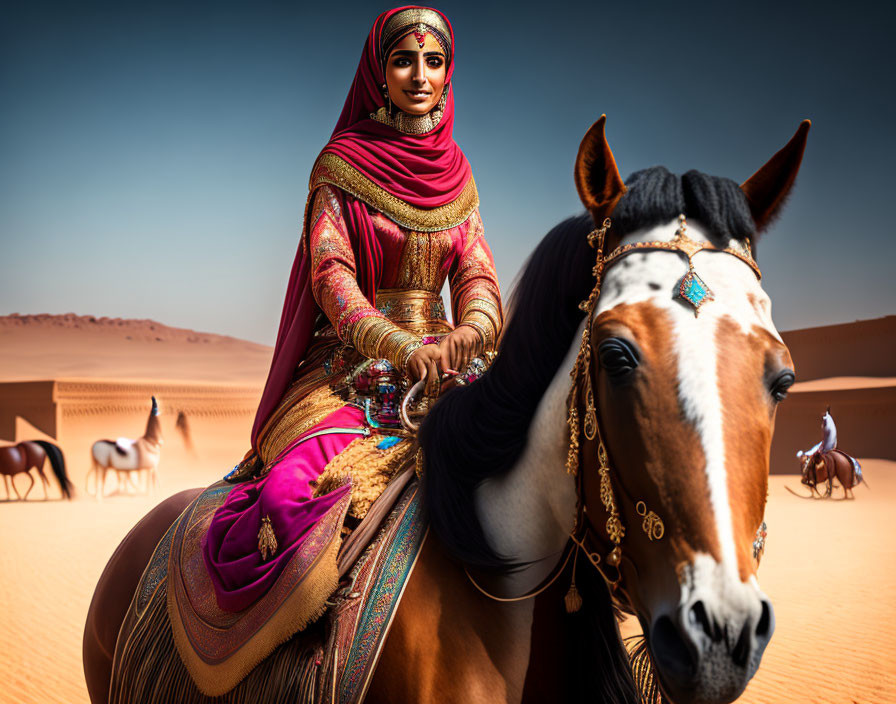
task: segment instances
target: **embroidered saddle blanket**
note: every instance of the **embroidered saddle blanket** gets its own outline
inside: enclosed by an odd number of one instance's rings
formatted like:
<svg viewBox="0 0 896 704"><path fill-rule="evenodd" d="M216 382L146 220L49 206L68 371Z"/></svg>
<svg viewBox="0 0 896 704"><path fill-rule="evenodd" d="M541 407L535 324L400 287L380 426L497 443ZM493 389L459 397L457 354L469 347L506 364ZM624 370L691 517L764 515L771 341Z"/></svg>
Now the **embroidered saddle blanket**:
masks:
<svg viewBox="0 0 896 704"><path fill-rule="evenodd" d="M119 636L113 668L110 702L196 702L295 701L304 704L356 704L364 699L389 627L425 538L427 526L423 515L418 483L410 471L396 478L381 499L379 529L373 535L341 543L340 533L350 497L347 493L331 521L321 521L307 539L315 543L309 554L319 555L342 548L352 562L350 571L344 559L340 560L339 587L321 607L324 614L298 633L294 611L307 611L307 604L295 604L296 587L315 565L308 563L284 572L267 595L241 613L220 611L203 562L200 540L217 507L223 503L232 486L221 481L207 489L181 514L159 543L137 589Z"/></svg>

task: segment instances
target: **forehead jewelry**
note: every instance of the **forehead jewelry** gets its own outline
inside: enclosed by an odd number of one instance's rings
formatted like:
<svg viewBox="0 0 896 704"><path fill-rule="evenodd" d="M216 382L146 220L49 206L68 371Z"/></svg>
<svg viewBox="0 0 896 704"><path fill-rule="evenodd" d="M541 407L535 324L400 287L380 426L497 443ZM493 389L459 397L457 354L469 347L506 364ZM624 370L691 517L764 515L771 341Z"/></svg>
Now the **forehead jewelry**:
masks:
<svg viewBox="0 0 896 704"><path fill-rule="evenodd" d="M413 30L414 37L417 42L420 49L424 48L425 41L428 31L425 25L421 23Z"/></svg>
<svg viewBox="0 0 896 704"><path fill-rule="evenodd" d="M679 227L671 243L688 257L688 271L680 281L678 285L677 295L695 308L695 315L699 315L700 308L705 303L714 299L713 293L709 287L695 271L692 259L695 254L705 248L702 244L696 242L687 236L687 223L686 218L682 213L679 217Z"/></svg>

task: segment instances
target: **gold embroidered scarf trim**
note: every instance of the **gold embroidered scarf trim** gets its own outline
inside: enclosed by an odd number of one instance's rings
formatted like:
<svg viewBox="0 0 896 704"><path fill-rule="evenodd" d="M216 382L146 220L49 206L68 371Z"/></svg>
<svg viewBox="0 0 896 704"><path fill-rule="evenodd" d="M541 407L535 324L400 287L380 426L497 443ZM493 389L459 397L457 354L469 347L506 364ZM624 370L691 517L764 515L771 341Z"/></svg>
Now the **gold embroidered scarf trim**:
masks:
<svg viewBox="0 0 896 704"><path fill-rule="evenodd" d="M335 186L373 207L401 226L421 232L435 232L455 227L466 221L479 205L478 192L472 175L457 199L444 205L429 209L415 207L388 192L337 155L325 152L318 159L312 171L309 188L312 194L320 185L327 184Z"/></svg>
<svg viewBox="0 0 896 704"><path fill-rule="evenodd" d="M343 407L346 403L330 388L325 378L318 381L321 386L309 392L306 384L296 383L289 389L273 414L271 420L259 436L259 448L262 461L266 464L272 461L294 440L309 430L329 415Z"/></svg>

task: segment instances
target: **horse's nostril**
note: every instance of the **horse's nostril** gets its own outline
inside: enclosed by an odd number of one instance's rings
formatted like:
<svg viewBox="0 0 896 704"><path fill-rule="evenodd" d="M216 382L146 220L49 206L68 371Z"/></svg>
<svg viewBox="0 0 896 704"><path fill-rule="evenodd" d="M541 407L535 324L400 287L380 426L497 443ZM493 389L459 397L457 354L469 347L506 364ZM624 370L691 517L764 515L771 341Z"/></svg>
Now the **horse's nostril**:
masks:
<svg viewBox="0 0 896 704"><path fill-rule="evenodd" d="M714 639L713 628L703 601L697 601L692 606L690 610L690 617L693 623L699 624L703 631L709 638Z"/></svg>
<svg viewBox="0 0 896 704"><path fill-rule="evenodd" d="M651 632L651 648L659 666L667 675L672 677L678 685L683 686L693 681L697 671L697 665L691 648L685 641L669 616L661 616L655 622Z"/></svg>
<svg viewBox="0 0 896 704"><path fill-rule="evenodd" d="M737 667L745 667L749 658L751 648L750 643L749 624L745 624L731 653L732 660Z"/></svg>
<svg viewBox="0 0 896 704"><path fill-rule="evenodd" d="M767 600L763 599L762 602L762 613L756 627L756 635L764 639L769 633L771 622L771 606Z"/></svg>

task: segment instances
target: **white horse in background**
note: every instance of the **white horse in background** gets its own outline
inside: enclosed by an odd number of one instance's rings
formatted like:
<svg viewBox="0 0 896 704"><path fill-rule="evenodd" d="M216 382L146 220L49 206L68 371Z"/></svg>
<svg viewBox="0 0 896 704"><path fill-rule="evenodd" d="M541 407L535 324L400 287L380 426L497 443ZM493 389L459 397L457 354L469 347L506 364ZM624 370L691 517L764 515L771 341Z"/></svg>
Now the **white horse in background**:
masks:
<svg viewBox="0 0 896 704"><path fill-rule="evenodd" d="M156 398L152 396L152 406L144 435L136 440L123 437L114 440L100 440L94 443L91 450L93 467L90 473L95 475L97 500L102 500L105 492L106 476L109 470L115 470L118 475L118 483L120 489L123 476L126 482L137 488L131 481L132 473L147 470L146 485L146 492L154 491L158 483L157 468L159 463L161 446L163 442L160 423L158 418L160 411Z"/></svg>

